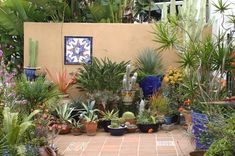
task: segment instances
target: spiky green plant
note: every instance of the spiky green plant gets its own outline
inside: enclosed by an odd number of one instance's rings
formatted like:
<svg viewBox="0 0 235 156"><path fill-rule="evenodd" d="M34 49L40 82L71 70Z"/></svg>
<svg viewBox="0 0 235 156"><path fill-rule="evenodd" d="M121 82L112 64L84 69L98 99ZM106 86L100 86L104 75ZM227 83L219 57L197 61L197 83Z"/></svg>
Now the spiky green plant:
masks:
<svg viewBox="0 0 235 156"><path fill-rule="evenodd" d="M27 100L28 103L27 106L28 111L35 108L37 105L42 104L53 97L57 96L58 94L58 92L55 85L47 82L44 77L39 77L38 79L33 82L29 82L25 77L26 76L23 76L17 80L16 83L16 94L20 100Z"/></svg>
<svg viewBox="0 0 235 156"><path fill-rule="evenodd" d="M71 121L71 116L72 118L71 113L73 112L74 108L75 107L71 107L70 104L66 103L67 104L59 105L57 106L55 110L59 118L60 122L67 122Z"/></svg>
<svg viewBox="0 0 235 156"><path fill-rule="evenodd" d="M141 75L138 77L143 78L144 76L151 75L157 75L161 74L162 66L163 68L162 62L162 58L161 53L155 51L155 49L150 48L147 48L143 49L138 57L137 57L135 65L137 69L138 74Z"/></svg>
<svg viewBox="0 0 235 156"><path fill-rule="evenodd" d="M94 93L98 91L110 91L115 93L121 90L122 84L122 79L125 72L126 66L129 63L125 61L119 62L121 63L113 62L107 58L102 59L94 58L92 60L92 64L84 64L83 67L79 68L80 72L77 78L77 83L79 87L89 92L90 93Z"/></svg>

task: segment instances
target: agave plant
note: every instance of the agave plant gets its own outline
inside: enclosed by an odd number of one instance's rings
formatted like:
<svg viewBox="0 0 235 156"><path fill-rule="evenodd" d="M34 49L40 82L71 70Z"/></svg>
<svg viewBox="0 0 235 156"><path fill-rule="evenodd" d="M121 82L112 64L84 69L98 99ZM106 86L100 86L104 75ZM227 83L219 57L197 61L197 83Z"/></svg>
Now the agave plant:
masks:
<svg viewBox="0 0 235 156"><path fill-rule="evenodd" d="M85 110L85 111L82 112L82 114L83 118L87 121L85 122L94 122L98 120L98 117L96 113L100 111L99 110L94 108L95 104L95 101L91 101L90 103L89 100L87 104L83 103L82 104Z"/></svg>
<svg viewBox="0 0 235 156"><path fill-rule="evenodd" d="M107 120L111 121L111 120L119 118L118 117L118 115L119 111L111 110L110 112L109 110L107 111L103 112L105 111L100 111L100 113L102 116L101 120Z"/></svg>
<svg viewBox="0 0 235 156"><path fill-rule="evenodd" d="M66 103L62 105L58 105L56 109L55 110L58 116L60 121L62 122L66 122L64 123L71 121L71 116L72 118L71 113L73 112L74 108L75 107L70 107L70 104Z"/></svg>
<svg viewBox="0 0 235 156"><path fill-rule="evenodd" d="M137 58L136 61L135 65L140 76L142 79L144 76L151 75L157 75L161 74L162 64L162 58L161 53L156 52L155 49L147 48L143 50Z"/></svg>
<svg viewBox="0 0 235 156"><path fill-rule="evenodd" d="M53 73L47 68L46 67L46 71L48 74L53 83L56 84L56 85L61 93L66 94L68 89L70 88L73 83L73 79L69 76L66 70L63 70L63 72Z"/></svg>

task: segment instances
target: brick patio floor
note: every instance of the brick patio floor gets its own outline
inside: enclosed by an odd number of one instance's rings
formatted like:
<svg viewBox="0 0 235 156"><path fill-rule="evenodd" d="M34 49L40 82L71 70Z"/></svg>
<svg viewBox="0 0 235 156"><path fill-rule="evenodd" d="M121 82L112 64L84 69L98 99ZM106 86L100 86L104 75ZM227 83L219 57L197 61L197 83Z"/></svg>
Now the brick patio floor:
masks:
<svg viewBox="0 0 235 156"><path fill-rule="evenodd" d="M84 134L78 136L74 136L70 134L68 135L60 135L56 138L55 143L59 148L60 153L65 156L188 156L189 152L193 150L193 146L191 142L190 143L190 138L186 135L184 129L183 131L180 127L171 131L165 131L161 130L155 133L132 133L126 134L122 136L110 136L110 134L101 131L97 132L96 136L88 136Z"/></svg>

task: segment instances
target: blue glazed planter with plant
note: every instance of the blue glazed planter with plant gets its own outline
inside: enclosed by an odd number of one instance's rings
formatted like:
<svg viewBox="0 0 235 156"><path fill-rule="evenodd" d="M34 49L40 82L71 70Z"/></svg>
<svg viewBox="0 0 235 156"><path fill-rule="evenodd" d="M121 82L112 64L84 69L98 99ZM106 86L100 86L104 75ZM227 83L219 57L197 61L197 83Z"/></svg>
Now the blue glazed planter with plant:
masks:
<svg viewBox="0 0 235 156"><path fill-rule="evenodd" d="M138 80L139 84L143 91L144 97L146 97L150 96L156 92L158 91L161 86L161 84L163 77L161 74L162 74L162 58L161 53L157 52L155 49L149 48L147 48L142 51L142 52L137 58L136 62L136 66L138 74Z"/></svg>

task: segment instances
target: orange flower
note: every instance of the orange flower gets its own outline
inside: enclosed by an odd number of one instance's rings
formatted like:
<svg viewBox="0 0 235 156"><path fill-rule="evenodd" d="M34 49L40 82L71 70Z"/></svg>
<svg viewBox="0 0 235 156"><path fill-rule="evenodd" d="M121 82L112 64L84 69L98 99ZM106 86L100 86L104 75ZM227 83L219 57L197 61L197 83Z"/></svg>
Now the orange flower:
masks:
<svg viewBox="0 0 235 156"><path fill-rule="evenodd" d="M188 99L189 100L185 100L184 103L185 104L189 105L190 104L190 100Z"/></svg>
<svg viewBox="0 0 235 156"><path fill-rule="evenodd" d="M185 109L181 107L177 110L179 111L180 111L180 112L184 110Z"/></svg>
<svg viewBox="0 0 235 156"><path fill-rule="evenodd" d="M148 133L152 133L153 131L153 129L151 127L148 131Z"/></svg>

